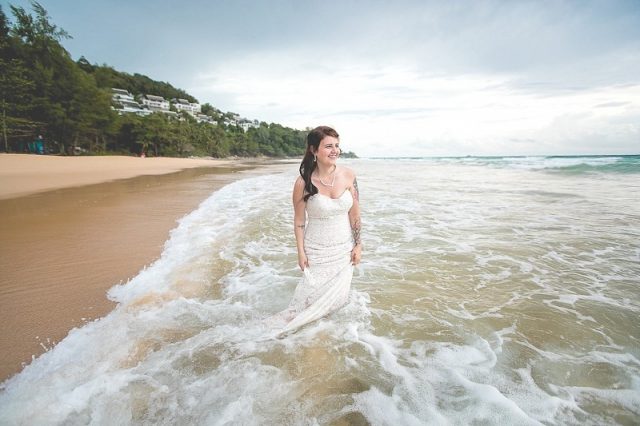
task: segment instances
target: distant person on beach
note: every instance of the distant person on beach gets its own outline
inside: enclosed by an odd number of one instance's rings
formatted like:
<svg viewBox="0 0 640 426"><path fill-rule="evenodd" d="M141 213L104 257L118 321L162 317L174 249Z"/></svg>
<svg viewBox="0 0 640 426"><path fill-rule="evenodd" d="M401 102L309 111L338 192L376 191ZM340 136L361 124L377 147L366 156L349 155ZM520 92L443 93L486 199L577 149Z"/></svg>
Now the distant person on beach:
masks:
<svg viewBox="0 0 640 426"><path fill-rule="evenodd" d="M41 155L44 154L44 144L43 137L40 135L38 135L38 136L34 143L34 152Z"/></svg>
<svg viewBox="0 0 640 426"><path fill-rule="evenodd" d="M336 165L341 152L338 132L329 127L320 125L308 134L306 152L300 166L300 175L295 182L293 190L294 230L297 248L298 265L303 272L303 279L297 287L289 308L275 316L284 321L283 334L322 317L346 304L348 300L354 265L360 264L361 254L359 192L355 172L349 168Z"/></svg>

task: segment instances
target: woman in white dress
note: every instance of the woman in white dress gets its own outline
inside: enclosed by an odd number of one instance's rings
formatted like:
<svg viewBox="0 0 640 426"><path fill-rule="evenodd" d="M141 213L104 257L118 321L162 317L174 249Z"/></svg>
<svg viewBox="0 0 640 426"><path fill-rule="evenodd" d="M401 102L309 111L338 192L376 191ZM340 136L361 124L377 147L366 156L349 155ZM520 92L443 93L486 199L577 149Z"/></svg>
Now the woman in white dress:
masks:
<svg viewBox="0 0 640 426"><path fill-rule="evenodd" d="M348 300L354 265L360 263L362 246L360 239L361 229L358 186L355 174L350 168L336 165L340 154L339 134L328 126L318 126L307 135L307 149L300 167L300 175L295 182L293 190L294 225L299 265L303 273L303 279L296 289L289 307L279 315L286 323L281 332L289 332L318 319L343 306Z"/></svg>

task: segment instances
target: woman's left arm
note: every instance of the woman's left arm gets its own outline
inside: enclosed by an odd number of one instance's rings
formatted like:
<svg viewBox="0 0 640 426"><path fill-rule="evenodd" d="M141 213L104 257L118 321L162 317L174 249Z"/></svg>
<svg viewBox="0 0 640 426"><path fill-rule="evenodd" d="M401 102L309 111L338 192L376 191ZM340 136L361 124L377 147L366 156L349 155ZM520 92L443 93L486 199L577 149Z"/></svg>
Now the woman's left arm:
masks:
<svg viewBox="0 0 640 426"><path fill-rule="evenodd" d="M349 212L349 218L351 226L354 244L354 247L351 253L351 261L353 265L360 264L362 247L361 240L361 226L359 200L359 190L355 174L354 173L351 188L351 192L353 199L353 204Z"/></svg>

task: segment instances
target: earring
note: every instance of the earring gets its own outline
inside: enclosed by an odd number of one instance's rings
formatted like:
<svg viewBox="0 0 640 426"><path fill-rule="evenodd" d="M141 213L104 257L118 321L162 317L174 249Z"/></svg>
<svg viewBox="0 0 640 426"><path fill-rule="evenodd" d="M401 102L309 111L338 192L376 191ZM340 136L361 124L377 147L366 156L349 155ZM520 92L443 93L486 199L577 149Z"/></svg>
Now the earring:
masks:
<svg viewBox="0 0 640 426"><path fill-rule="evenodd" d="M317 155L314 154L314 162L317 162Z"/></svg>

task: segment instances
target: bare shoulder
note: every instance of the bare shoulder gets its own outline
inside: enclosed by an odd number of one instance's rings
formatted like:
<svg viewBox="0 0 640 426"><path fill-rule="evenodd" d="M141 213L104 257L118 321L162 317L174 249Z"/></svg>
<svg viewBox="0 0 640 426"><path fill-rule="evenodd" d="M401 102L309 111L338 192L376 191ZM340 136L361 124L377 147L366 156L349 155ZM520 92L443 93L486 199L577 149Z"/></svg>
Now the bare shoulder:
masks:
<svg viewBox="0 0 640 426"><path fill-rule="evenodd" d="M292 196L294 203L294 204L303 199L305 183L302 177L300 175L296 180L293 187L293 192Z"/></svg>
<svg viewBox="0 0 640 426"><path fill-rule="evenodd" d="M342 176L346 185L346 189L350 190L355 201L359 200L359 192L358 185L355 172L350 168L346 167L342 167Z"/></svg>
<svg viewBox="0 0 640 426"><path fill-rule="evenodd" d="M301 188L299 189L303 189L305 185L305 183L302 177L303 176L298 176L294 184L294 189Z"/></svg>
<svg viewBox="0 0 640 426"><path fill-rule="evenodd" d="M342 174L348 181L352 181L355 180L356 176L355 172L350 168L349 167L341 166L340 169Z"/></svg>

